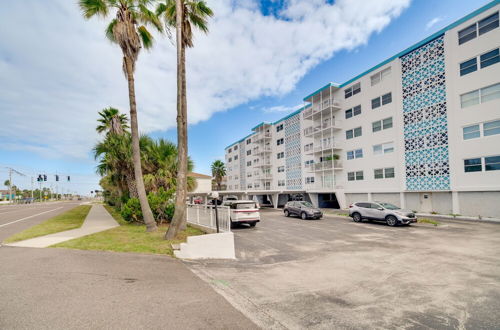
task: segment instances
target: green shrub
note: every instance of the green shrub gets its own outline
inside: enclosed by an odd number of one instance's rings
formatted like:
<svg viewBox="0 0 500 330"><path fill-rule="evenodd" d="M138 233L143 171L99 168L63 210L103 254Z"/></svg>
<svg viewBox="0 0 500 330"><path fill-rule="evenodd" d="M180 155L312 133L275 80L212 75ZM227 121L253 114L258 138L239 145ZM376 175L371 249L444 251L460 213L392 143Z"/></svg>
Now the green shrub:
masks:
<svg viewBox="0 0 500 330"><path fill-rule="evenodd" d="M156 192L150 192L148 195L148 201L152 211L157 223L161 224L164 221L170 221L172 218L174 209L173 198L173 190L165 191L162 187Z"/></svg>
<svg viewBox="0 0 500 330"><path fill-rule="evenodd" d="M121 214L124 220L128 221L129 222L143 222L143 218L142 211L141 209L139 200L136 198L130 198L126 203L122 205L121 210Z"/></svg>

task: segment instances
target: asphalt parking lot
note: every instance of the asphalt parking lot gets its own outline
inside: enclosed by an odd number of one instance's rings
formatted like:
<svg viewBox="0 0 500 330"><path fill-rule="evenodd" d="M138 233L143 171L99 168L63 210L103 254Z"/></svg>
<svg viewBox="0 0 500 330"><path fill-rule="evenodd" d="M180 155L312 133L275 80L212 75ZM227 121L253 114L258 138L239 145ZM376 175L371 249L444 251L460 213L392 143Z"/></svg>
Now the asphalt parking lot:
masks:
<svg viewBox="0 0 500 330"><path fill-rule="evenodd" d="M410 226L392 227L377 223L354 223L347 217L326 216L321 220L301 220L297 218L285 218L280 211L263 210L261 222L254 228L245 227L234 229L237 261L193 261L188 263L192 270L211 285L238 309L263 328L318 329L344 328L413 329L498 329L500 324L500 231L500 224L448 221L437 227L429 224L415 224Z"/></svg>

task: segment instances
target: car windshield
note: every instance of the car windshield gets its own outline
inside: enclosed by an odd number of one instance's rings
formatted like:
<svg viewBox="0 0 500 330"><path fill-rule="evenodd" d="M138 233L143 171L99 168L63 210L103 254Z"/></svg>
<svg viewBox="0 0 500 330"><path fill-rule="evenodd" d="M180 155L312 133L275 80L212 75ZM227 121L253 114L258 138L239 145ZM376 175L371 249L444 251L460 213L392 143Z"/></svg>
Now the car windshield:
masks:
<svg viewBox="0 0 500 330"><path fill-rule="evenodd" d="M388 203L379 202L378 204L379 204L383 207L390 210L395 210L400 209L400 208L392 204Z"/></svg>
<svg viewBox="0 0 500 330"><path fill-rule="evenodd" d="M309 202L305 201L302 201L298 203L300 204L298 205L308 207L310 208L314 206Z"/></svg>

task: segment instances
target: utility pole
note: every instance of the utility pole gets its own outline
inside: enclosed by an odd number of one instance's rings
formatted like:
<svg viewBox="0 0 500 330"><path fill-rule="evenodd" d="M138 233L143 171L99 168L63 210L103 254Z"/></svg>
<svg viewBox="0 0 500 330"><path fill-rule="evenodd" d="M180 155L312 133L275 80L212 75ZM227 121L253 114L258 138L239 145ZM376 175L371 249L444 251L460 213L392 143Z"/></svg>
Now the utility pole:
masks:
<svg viewBox="0 0 500 330"><path fill-rule="evenodd" d="M34 188L34 182L33 177L32 175L31 180L31 203L33 203L33 198L34 190L33 192Z"/></svg>
<svg viewBox="0 0 500 330"><path fill-rule="evenodd" d="M12 203L12 173L14 173L21 176L27 176L10 167L6 167L9 171L9 202Z"/></svg>

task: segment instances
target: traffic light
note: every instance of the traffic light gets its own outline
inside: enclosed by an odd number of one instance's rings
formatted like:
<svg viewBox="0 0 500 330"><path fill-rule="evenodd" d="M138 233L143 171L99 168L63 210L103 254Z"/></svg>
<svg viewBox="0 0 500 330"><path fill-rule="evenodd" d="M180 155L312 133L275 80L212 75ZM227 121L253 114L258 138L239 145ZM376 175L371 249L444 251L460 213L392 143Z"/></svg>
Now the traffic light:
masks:
<svg viewBox="0 0 500 330"><path fill-rule="evenodd" d="M58 181L59 181L59 175L55 175L55 180Z"/></svg>
<svg viewBox="0 0 500 330"><path fill-rule="evenodd" d="M43 181L47 181L47 175L44 174L43 177Z"/></svg>
<svg viewBox="0 0 500 330"><path fill-rule="evenodd" d="M70 176L67 176L67 181L70 182Z"/></svg>
<svg viewBox="0 0 500 330"><path fill-rule="evenodd" d="M42 177L43 176L39 174L37 178L38 183L39 182L43 181Z"/></svg>

